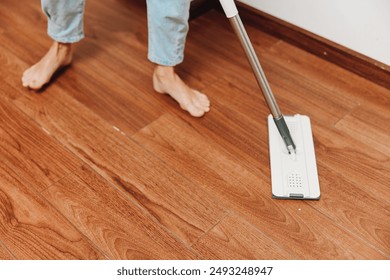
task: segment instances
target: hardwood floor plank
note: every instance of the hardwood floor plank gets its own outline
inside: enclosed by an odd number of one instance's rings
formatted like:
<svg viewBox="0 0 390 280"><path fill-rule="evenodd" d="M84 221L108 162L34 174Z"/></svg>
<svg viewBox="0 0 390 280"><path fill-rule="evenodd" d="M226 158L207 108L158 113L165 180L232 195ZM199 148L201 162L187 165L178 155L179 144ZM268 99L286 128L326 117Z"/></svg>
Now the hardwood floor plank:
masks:
<svg viewBox="0 0 390 280"><path fill-rule="evenodd" d="M367 103L373 103L384 108L389 108L390 104L390 91L387 89L329 62L285 42L281 42L269 49L269 55L272 56L272 60L275 65L282 65L303 76L308 77L313 81L317 83L325 86L346 99L345 103L356 103L360 104Z"/></svg>
<svg viewBox="0 0 390 280"><path fill-rule="evenodd" d="M167 165L131 140L121 131L107 124L82 105L60 91L51 97L53 101L47 105L41 104L34 99L23 98L18 100L18 106L26 111L32 117L54 137L90 165L108 181L125 191L130 199L143 207L162 224L184 241L190 244L222 218L225 212L219 205L218 201L211 197L208 192L200 190L199 186L188 180L181 174L171 170ZM31 105L39 107L30 110ZM95 138L101 136L102 140Z"/></svg>
<svg viewBox="0 0 390 280"><path fill-rule="evenodd" d="M371 189L369 185L361 185L360 183L350 182L342 177L336 172L319 163L319 171L322 175L321 180L321 187L322 197L318 203L309 203L316 209L334 221L334 223L340 226L371 246L379 252L386 258L390 258L390 204L388 188L382 187L381 192L386 193L386 197L382 199L378 199L375 191L380 186L374 186L375 190Z"/></svg>
<svg viewBox="0 0 390 280"><path fill-rule="evenodd" d="M21 61L14 55L0 45L0 78L2 81L0 84L0 89L2 96L8 99L12 100L17 98L21 96L20 91L16 90L11 86L10 87L9 81L15 80L15 77L20 77L24 66L24 63ZM0 41L2 37L0 34Z"/></svg>
<svg viewBox="0 0 390 280"><path fill-rule="evenodd" d="M61 146L58 142L53 140L45 131L30 119L25 116L22 112L11 103L5 101L0 96L0 156L2 159L0 165L4 164L12 168L25 180L29 182L39 191L44 189L70 173L83 163L77 157Z"/></svg>
<svg viewBox="0 0 390 280"><path fill-rule="evenodd" d="M194 259L198 256L188 247L174 238L139 207L128 201L123 194L95 173L91 168L84 166L72 174L51 187L42 194L110 259Z"/></svg>
<svg viewBox="0 0 390 280"><path fill-rule="evenodd" d="M344 258L384 258L383 254L372 248L371 244L360 245L362 239L339 225L316 210L317 204L300 201L280 201L271 199L269 178L250 171L238 160L231 156L211 140L204 137L190 126L178 118L168 115L164 116L135 135L134 139L165 161L174 169L182 173L219 199L228 207L243 217L289 252L295 254L300 258L329 258L333 259Z"/></svg>
<svg viewBox="0 0 390 280"><path fill-rule="evenodd" d="M85 76L78 73L70 73L67 77L67 83L63 88L73 97L104 118L110 123L115 126L130 134L133 133L154 120L160 115L161 110L152 102L148 103L142 97L145 93L141 92L131 86L127 87L122 87L118 86L119 83L114 86L104 86L102 82L96 83L91 76ZM69 86L81 89L78 91L68 90ZM108 79L104 82L111 83Z"/></svg>
<svg viewBox="0 0 390 280"><path fill-rule="evenodd" d="M357 138L353 137L342 131L336 128L328 128L317 125L314 132L317 160L317 162L338 173L338 177L353 184L355 188L362 189L363 193L367 192L378 201L382 201L382 205L387 205L390 200L390 195L388 185L390 178L390 171L389 158L382 153L377 151L375 147L368 145Z"/></svg>
<svg viewBox="0 0 390 280"><path fill-rule="evenodd" d="M200 238L192 247L199 252L202 258L211 259L250 259L254 260L265 259L292 259L297 258L282 249L277 243L265 236L254 227L234 214L230 214L209 232Z"/></svg>
<svg viewBox="0 0 390 280"><path fill-rule="evenodd" d="M4 80L2 84L1 82L0 89L0 91L2 95L2 98L9 101L17 98L21 96L19 91L17 90L15 90L15 88L11 86Z"/></svg>
<svg viewBox="0 0 390 280"><path fill-rule="evenodd" d="M360 107L337 123L336 126L342 132L360 141L369 147L371 147L386 156L389 164L390 160L390 107L382 109L376 106L371 108L366 105Z"/></svg>
<svg viewBox="0 0 390 280"><path fill-rule="evenodd" d="M2 38L2 46L10 51L22 61L26 62L28 66L37 62L38 57L34 55L40 55L42 56L47 49L42 46L50 46L51 39L47 34L47 21L40 7L39 3L30 1L7 1L7 3L2 5L7 6L1 9L0 14L0 25L8 26L6 30L1 36Z"/></svg>
<svg viewBox="0 0 390 280"><path fill-rule="evenodd" d="M24 179L20 177L12 167L1 164L0 170L0 238L7 247L14 254L17 259L100 259L105 258L85 237L44 199L39 195L33 191L34 187L32 183L26 183Z"/></svg>
<svg viewBox="0 0 390 280"><path fill-rule="evenodd" d="M198 185L188 180L182 175L173 171L162 162L134 143L123 138L122 140L113 138L111 139L106 139L104 145L97 147L96 153L88 156L94 160L90 163L95 165L97 169L105 178L124 190L130 197L141 205L162 224L173 232L186 243L190 244L211 227L224 215L224 210L220 207L218 202L205 191L200 189ZM107 158L116 159L111 162L107 163Z"/></svg>

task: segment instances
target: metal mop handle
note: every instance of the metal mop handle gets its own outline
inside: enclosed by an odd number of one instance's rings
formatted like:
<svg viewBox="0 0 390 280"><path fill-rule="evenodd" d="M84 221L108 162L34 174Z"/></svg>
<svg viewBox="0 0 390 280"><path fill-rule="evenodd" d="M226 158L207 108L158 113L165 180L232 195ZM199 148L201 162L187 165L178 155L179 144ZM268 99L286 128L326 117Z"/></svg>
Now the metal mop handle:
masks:
<svg viewBox="0 0 390 280"><path fill-rule="evenodd" d="M283 116L280 110L270 87L266 78L265 74L263 70L242 22L240 17L236 6L234 0L219 0L222 6L226 15L230 22L235 32L239 39L248 59L254 73L259 86L262 90L264 97L272 115L274 119L276 125L286 145L289 152L295 152L295 145L293 141Z"/></svg>

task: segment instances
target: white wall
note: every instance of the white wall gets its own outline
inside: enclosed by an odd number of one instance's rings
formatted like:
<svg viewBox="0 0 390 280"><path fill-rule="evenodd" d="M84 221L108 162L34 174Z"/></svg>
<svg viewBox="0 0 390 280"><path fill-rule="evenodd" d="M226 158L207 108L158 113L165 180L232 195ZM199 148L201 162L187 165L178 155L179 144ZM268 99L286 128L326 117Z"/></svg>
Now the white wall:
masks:
<svg viewBox="0 0 390 280"><path fill-rule="evenodd" d="M244 3L299 27L344 46L372 58L385 64L390 65L390 0L287 0L238 0Z"/></svg>

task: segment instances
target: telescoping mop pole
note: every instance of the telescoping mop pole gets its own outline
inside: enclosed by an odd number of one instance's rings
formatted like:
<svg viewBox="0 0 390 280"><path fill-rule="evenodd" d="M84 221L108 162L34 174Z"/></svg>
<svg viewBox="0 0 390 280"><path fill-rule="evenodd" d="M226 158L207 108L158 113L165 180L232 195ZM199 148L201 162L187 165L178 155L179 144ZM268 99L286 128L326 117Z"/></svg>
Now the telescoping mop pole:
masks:
<svg viewBox="0 0 390 280"><path fill-rule="evenodd" d="M236 6L234 0L220 0L221 5L235 32L239 39L248 59L260 88L261 88L265 99L280 134L290 154L295 152L296 147L290 133L284 118L279 108L260 63L249 38L240 17Z"/></svg>

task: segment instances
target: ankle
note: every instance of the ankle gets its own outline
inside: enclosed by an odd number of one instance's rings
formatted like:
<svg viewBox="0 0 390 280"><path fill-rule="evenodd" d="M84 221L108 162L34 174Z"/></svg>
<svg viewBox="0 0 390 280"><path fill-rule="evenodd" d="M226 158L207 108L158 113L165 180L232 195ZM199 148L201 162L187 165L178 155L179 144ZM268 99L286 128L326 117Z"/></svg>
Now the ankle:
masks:
<svg viewBox="0 0 390 280"><path fill-rule="evenodd" d="M57 55L58 54L61 54L67 56L72 55L72 49L73 51L72 44L70 43L63 43L55 41L54 42L52 47L56 50Z"/></svg>
<svg viewBox="0 0 390 280"><path fill-rule="evenodd" d="M53 44L58 48L66 50L64 49L70 50L73 44L71 43L65 43L56 41L55 40Z"/></svg>
<svg viewBox="0 0 390 280"><path fill-rule="evenodd" d="M154 73L155 77L159 80L173 79L175 75L175 72L174 67L168 66L157 65L155 68Z"/></svg>
<svg viewBox="0 0 390 280"><path fill-rule="evenodd" d="M73 51L72 44L70 43L68 43L54 42L52 48L52 52L56 53L55 54L55 58L57 63L63 66L65 65L69 65L72 61L73 57Z"/></svg>

